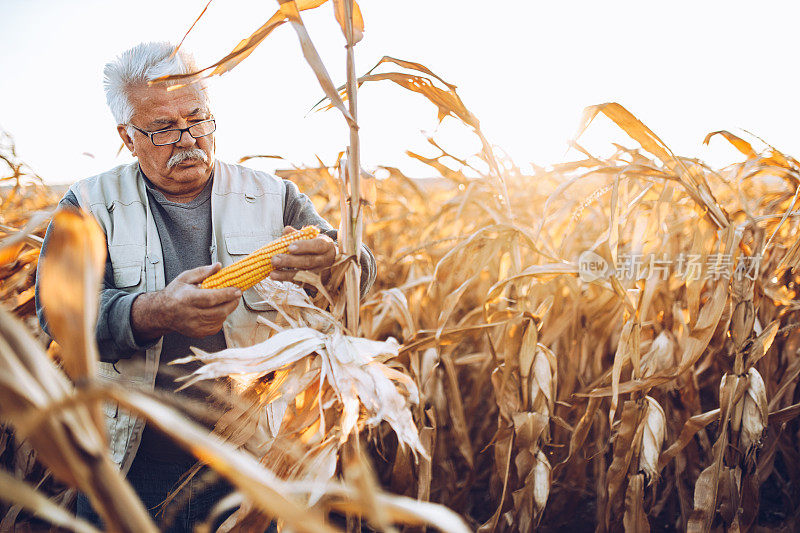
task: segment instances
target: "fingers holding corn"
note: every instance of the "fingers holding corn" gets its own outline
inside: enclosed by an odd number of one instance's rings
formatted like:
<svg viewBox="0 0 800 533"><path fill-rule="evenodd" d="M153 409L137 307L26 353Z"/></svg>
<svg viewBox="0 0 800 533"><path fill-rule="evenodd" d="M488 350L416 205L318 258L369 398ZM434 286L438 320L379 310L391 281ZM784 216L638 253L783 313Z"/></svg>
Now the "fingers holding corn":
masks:
<svg viewBox="0 0 800 533"><path fill-rule="evenodd" d="M234 286L230 286L211 291L200 290L192 291L187 291L186 297L194 306L205 308L209 308L224 304L237 299L241 296L241 290ZM220 271L223 266L218 262L211 265L200 267L185 271L178 275L175 280L189 286L195 287L206 279Z"/></svg>
<svg viewBox="0 0 800 533"><path fill-rule="evenodd" d="M308 226L298 231L292 228L284 228L283 236L257 250L240 261L221 269L219 264L202 267L184 272L178 276L163 290L141 296L134 302L131 313L135 334L140 339L154 339L170 331L177 331L191 337L202 337L215 333L221 329L224 320L237 306L242 292L274 273L273 278L279 280L292 280L297 270L306 269L319 269L332 265L335 258L335 246L332 240L325 236L320 237L318 227Z"/></svg>
<svg viewBox="0 0 800 533"><path fill-rule="evenodd" d="M181 273L162 290L142 293L134 301L131 308L131 324L135 339L140 343L156 339L170 332L177 332L189 337L198 338L204 337L220 331L225 319L238 305L241 295L241 290L235 287L230 287L207 290L197 287L200 282L219 271L221 265L217 263L213 265L199 267Z"/></svg>
<svg viewBox="0 0 800 533"><path fill-rule="evenodd" d="M323 233L313 238L305 240L298 240L289 245L286 250L272 257L272 264L275 269L270 274L270 278L277 281L292 281L297 270L321 270L331 266L334 262L336 254L335 242ZM284 229L284 236L293 234L298 231L288 226Z"/></svg>
<svg viewBox="0 0 800 533"><path fill-rule="evenodd" d="M319 234L319 229L314 226L307 226L299 231L288 231L285 227L283 236L271 242L239 261L220 270L203 281L201 287L205 289L211 289L227 287L236 287L242 290L246 290L266 278L276 267L273 263L273 259L280 254L288 252L288 248L299 241L315 239Z"/></svg>

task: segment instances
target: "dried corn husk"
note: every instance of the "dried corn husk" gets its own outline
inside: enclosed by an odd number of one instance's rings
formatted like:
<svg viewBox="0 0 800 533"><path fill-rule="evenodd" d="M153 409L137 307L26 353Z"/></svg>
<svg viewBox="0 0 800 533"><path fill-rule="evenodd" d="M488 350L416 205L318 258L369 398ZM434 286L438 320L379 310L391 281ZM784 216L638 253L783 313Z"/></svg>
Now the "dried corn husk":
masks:
<svg viewBox="0 0 800 533"><path fill-rule="evenodd" d="M545 507L549 496L551 483L551 467L549 462L543 452L539 450L536 455L533 470L534 500L537 510L541 513Z"/></svg>
<svg viewBox="0 0 800 533"><path fill-rule="evenodd" d="M744 404L743 408L741 426L741 444L744 449L747 450L760 444L762 436L768 421L768 404L765 384L759 372L754 368L750 368L747 375L748 381L747 393L743 400Z"/></svg>
<svg viewBox="0 0 800 533"><path fill-rule="evenodd" d="M664 412L662 408L656 400L650 396L646 396L646 412L642 423L644 426L642 436L642 444L639 459L639 470L645 472L651 483L658 475L658 462L664 440L666 436L666 421Z"/></svg>
<svg viewBox="0 0 800 533"><path fill-rule="evenodd" d="M676 364L675 353L675 343L671 335L665 331L661 331L652 342L649 350L642 357L641 364L643 377L648 377L665 370L672 368Z"/></svg>
<svg viewBox="0 0 800 533"><path fill-rule="evenodd" d="M247 447L263 454L278 446L299 445L300 462L282 458L275 466L288 477L312 481L321 487L311 495L312 503L323 494L325 484L335 475L338 450L351 436L385 422L394 430L401 446L408 446L416 453L427 457L409 408L419 402L419 392L412 378L383 363L398 357L398 345L395 340L377 341L346 335L340 323L312 303L304 291L294 284L265 280L257 286L265 301L281 312L279 323L268 323L277 330L267 341L248 347L231 348L212 354L193 348L194 355L174 361L174 365L198 360L204 365L183 378L188 386L198 381L233 376L247 388L258 389L260 410L257 425ZM261 379L271 373L275 376L269 380Z"/></svg>

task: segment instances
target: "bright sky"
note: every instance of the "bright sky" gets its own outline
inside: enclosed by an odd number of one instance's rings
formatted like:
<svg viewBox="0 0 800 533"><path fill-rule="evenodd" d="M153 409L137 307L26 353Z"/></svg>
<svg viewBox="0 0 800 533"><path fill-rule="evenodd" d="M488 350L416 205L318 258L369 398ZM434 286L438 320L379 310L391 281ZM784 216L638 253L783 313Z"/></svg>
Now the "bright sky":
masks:
<svg viewBox="0 0 800 533"><path fill-rule="evenodd" d="M552 164L571 156L565 151L586 106L613 100L623 104L654 130L677 153L723 164L741 159L719 138L708 149L700 144L707 131L748 129L789 154L799 155L796 21L800 12L800 2L673 1L669 2L601 1L360 0L366 24L365 38L356 48L358 72L363 73L385 54L422 63L457 87L465 104L481 121L486 136L520 163ZM128 161L128 155L115 156L120 144L101 87L103 64L132 45L145 40L179 40L205 4L205 0L138 0L133 2L30 0L1 0L0 9L0 126L14 135L20 155L50 183L68 183ZM345 123L337 111L306 114L322 93L309 67L304 63L294 31L284 24L233 72L212 81L213 110L217 119L217 157L230 162L248 154L277 154L296 164L314 164L316 155L329 164L349 142ZM431 155L434 151L421 132L435 133L445 146L464 156L478 147L454 119L438 125L435 108L424 99L387 82L364 86L359 94L363 165L369 169L381 164L397 166L417 177L432 173L403 154L408 149ZM186 43L203 67L220 58L273 14L278 2L247 0L215 0ZM310 34L336 84L345 82L344 40L328 5L303 14ZM599 153L623 137L601 121L591 128L586 144ZM269 170L288 164L268 160L251 164Z"/></svg>

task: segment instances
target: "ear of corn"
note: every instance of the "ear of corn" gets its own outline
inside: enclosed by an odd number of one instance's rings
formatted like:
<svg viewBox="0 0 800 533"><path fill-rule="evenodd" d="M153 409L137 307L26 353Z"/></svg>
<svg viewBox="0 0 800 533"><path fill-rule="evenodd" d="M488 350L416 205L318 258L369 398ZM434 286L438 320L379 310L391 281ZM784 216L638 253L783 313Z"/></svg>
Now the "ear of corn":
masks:
<svg viewBox="0 0 800 533"><path fill-rule="evenodd" d="M756 369L751 367L748 371L748 386L747 393L743 399L744 403L743 408L741 431L740 437L743 449L748 450L752 447L760 443L768 422L769 415L768 408L768 402L765 384L761 375Z"/></svg>
<svg viewBox="0 0 800 533"><path fill-rule="evenodd" d="M312 239L319 235L319 229L314 226L306 226L301 230L281 237L250 254L243 259L222 269L204 280L201 285L202 288L214 288L237 287L242 290L248 289L264 279L274 270L271 259L275 255L287 252L289 245L296 241Z"/></svg>
<svg viewBox="0 0 800 533"><path fill-rule="evenodd" d="M663 443L666 437L666 420L664 410L654 398L648 395L644 398L647 402L645 416L641 424L644 424L641 449L639 459L639 470L644 471L651 483L657 478L659 473L658 462L661 452Z"/></svg>

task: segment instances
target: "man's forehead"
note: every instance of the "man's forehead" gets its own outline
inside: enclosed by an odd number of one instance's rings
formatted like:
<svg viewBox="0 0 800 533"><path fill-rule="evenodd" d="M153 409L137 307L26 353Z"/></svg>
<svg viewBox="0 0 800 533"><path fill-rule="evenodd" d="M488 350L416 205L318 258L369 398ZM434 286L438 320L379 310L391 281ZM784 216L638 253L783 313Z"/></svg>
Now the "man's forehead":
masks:
<svg viewBox="0 0 800 533"><path fill-rule="evenodd" d="M156 121L172 120L181 117L185 118L209 113L207 103L199 91L193 87L185 87L169 91L164 86L136 86L129 93L130 101L134 111L134 116L139 116L147 120Z"/></svg>
<svg viewBox="0 0 800 533"><path fill-rule="evenodd" d="M149 123L154 125L163 124L173 124L176 120L177 117L173 114L169 113L155 113L151 115ZM182 118L204 117L208 114L205 106L198 106L188 111L182 111L179 113Z"/></svg>

